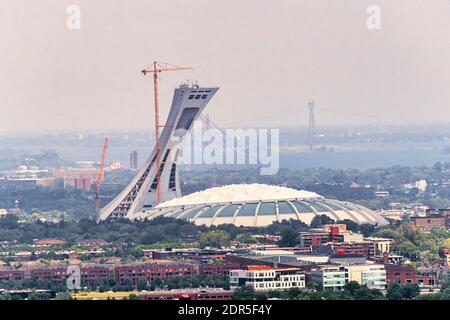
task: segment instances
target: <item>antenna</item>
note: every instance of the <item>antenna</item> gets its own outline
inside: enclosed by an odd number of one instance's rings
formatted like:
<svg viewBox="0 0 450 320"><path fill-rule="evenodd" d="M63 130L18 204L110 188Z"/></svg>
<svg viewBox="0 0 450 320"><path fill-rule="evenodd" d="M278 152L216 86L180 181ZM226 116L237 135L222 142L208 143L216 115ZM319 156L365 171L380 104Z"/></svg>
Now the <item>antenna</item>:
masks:
<svg viewBox="0 0 450 320"><path fill-rule="evenodd" d="M309 126L307 134L306 143L306 149L310 151L314 151L315 141L315 121L314 114L315 104L313 100L312 100L308 102L309 114Z"/></svg>

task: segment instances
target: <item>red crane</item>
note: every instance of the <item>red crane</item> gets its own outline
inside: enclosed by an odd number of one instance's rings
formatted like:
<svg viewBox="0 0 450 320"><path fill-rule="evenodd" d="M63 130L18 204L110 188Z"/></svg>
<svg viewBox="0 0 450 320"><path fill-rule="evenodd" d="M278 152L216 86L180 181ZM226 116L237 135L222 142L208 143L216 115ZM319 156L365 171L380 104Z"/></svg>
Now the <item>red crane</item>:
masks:
<svg viewBox="0 0 450 320"><path fill-rule="evenodd" d="M153 74L154 97L155 119L155 128L156 150L156 179L157 183L156 190L156 201L158 205L161 201L160 182L160 167L161 163L160 154L161 153L160 146L160 134L159 129L164 126L159 124L159 115L158 92L158 86L159 74L162 72L176 71L189 70L193 70L193 67L181 67L162 62L158 62L154 61L152 66L141 71L145 75L150 73Z"/></svg>
<svg viewBox="0 0 450 320"><path fill-rule="evenodd" d="M105 158L108 145L108 138L105 138L104 140L100 163L95 179L94 183L95 185L95 209L97 213L99 212L100 208L100 187L103 182L104 178L104 172Z"/></svg>

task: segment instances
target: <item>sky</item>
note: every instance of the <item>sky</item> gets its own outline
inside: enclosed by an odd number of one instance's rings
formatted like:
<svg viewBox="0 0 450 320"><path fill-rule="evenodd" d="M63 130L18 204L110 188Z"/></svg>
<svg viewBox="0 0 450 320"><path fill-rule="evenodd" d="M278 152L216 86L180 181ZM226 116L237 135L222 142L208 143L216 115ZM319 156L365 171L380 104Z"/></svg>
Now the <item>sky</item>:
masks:
<svg viewBox="0 0 450 320"><path fill-rule="evenodd" d="M161 82L160 100L163 118L167 115L174 87L186 80L198 80L200 85L221 87L205 111L213 122L222 127L292 127L308 125L308 101L314 99L316 106L316 125L414 124L450 122L450 1L446 0L221 0L42 0L38 1L0 0L0 132L92 130L140 130L153 128L152 80L139 72L154 61L163 61L182 66L193 66L195 70L163 74ZM381 11L380 29L371 30L366 26L369 15L366 11L370 5L377 5ZM81 29L70 30L66 25L70 15L66 10L71 4L80 7Z"/></svg>

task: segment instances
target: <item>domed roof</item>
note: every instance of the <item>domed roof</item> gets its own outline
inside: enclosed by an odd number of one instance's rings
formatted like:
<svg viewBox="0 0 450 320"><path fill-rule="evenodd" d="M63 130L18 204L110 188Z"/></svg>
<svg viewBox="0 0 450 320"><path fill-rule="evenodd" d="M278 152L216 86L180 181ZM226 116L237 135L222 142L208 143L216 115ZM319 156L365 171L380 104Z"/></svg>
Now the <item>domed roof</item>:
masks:
<svg viewBox="0 0 450 320"><path fill-rule="evenodd" d="M387 221L378 214L367 208L350 202L327 199L315 193L283 187L260 184L242 184L238 185L229 185L221 187L214 187L179 198L167 201L150 210L134 214L133 219L153 219L160 216L187 220L198 225L212 225L231 224L248 227L261 227L269 225L273 222L292 219L301 221L309 225L315 216L325 215L337 222L343 220L351 220L359 224L388 225Z"/></svg>
<svg viewBox="0 0 450 320"><path fill-rule="evenodd" d="M283 199L295 199L299 198L303 199L314 198L320 198L321 196L316 193L279 186L260 184L233 184L219 187L213 187L202 191L196 192L180 198L177 198L164 202L157 206L157 208L163 208L173 206L187 205L206 204L236 202L261 201L267 201Z"/></svg>

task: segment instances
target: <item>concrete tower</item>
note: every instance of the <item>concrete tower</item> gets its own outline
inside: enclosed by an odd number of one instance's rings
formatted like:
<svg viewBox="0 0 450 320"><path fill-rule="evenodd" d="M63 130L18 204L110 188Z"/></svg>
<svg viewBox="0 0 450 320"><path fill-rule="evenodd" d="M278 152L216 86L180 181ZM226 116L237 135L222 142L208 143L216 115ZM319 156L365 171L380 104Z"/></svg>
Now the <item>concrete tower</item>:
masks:
<svg viewBox="0 0 450 320"><path fill-rule="evenodd" d="M204 109L218 89L214 87L206 88L202 88L197 85L192 85L182 84L175 90L171 108L165 125L160 137L160 177L159 181L160 185L161 201L166 201L181 196L177 166L177 162L178 154L177 145L180 140L191 128L194 122ZM150 209L157 205L156 188L157 190L156 153L156 147L144 165L126 188L113 200L101 209L97 221L124 217L133 218L134 215Z"/></svg>

